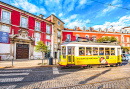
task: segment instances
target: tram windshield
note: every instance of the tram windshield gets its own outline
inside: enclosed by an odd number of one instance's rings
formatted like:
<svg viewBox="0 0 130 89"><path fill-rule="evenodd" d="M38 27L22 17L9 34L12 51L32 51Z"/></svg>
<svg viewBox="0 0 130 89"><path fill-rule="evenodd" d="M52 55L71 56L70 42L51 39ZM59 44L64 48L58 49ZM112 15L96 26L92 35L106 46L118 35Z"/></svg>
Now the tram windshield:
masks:
<svg viewBox="0 0 130 89"><path fill-rule="evenodd" d="M62 52L63 58L66 58L66 47L64 47L66 46L62 47Z"/></svg>

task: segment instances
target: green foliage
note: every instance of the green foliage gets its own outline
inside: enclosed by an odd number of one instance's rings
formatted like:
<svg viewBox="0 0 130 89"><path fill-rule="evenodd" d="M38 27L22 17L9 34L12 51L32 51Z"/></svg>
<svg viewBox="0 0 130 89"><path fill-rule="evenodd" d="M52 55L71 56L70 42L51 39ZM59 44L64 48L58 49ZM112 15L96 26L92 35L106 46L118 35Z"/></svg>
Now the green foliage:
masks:
<svg viewBox="0 0 130 89"><path fill-rule="evenodd" d="M118 42L117 38L113 37L115 36L110 37L107 36L103 37L97 40L98 43L101 43L105 41L116 42Z"/></svg>
<svg viewBox="0 0 130 89"><path fill-rule="evenodd" d="M37 41L37 45L35 46L35 50L36 52L40 52L44 53L45 52L46 54L47 50L47 46L42 42L44 41Z"/></svg>

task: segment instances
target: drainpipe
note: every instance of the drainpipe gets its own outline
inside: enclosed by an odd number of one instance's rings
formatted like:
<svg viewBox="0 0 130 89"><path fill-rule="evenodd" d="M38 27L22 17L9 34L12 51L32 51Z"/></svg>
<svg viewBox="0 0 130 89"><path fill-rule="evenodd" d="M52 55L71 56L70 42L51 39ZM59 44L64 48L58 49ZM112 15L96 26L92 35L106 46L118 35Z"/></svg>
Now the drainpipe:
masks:
<svg viewBox="0 0 130 89"><path fill-rule="evenodd" d="M53 24L52 26L52 30L51 43L51 57L53 57L53 52L54 48L53 50L54 47L53 42L54 44L53 40L54 38L53 37L54 33Z"/></svg>

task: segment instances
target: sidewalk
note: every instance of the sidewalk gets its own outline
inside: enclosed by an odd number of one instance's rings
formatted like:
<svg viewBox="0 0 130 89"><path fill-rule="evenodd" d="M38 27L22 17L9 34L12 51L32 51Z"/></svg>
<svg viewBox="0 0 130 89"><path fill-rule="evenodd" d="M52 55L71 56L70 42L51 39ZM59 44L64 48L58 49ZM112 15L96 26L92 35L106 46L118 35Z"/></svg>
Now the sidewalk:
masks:
<svg viewBox="0 0 130 89"><path fill-rule="evenodd" d="M49 59L47 60L48 59L43 60L43 66L42 64L42 60L26 60L22 59L24 60L17 60L13 61L13 67L12 65L12 61L0 61L0 69L3 68L1 69L6 68L26 68L39 67L47 67L58 66L58 58L56 61L56 66L55 63L55 59L53 59L53 65L49 65Z"/></svg>

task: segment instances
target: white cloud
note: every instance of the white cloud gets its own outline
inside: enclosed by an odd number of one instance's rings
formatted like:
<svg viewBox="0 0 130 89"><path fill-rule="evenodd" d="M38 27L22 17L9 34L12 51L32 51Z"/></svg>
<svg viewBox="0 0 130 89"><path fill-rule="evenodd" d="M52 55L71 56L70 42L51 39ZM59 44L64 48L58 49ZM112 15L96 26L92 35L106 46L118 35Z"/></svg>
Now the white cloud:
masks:
<svg viewBox="0 0 130 89"><path fill-rule="evenodd" d="M11 3L11 5L13 5L17 7L22 8L22 9L31 13L44 14L46 14L46 10L44 8L40 8L33 4L28 2L27 0L13 0Z"/></svg>
<svg viewBox="0 0 130 89"><path fill-rule="evenodd" d="M62 12L61 14L60 12L59 17L63 16Z"/></svg>
<svg viewBox="0 0 130 89"><path fill-rule="evenodd" d="M108 7L104 9L100 12L97 13L99 14L95 17L105 16L108 12L109 13L114 10L119 9L117 8L122 6L122 1L120 0L113 0L110 4L115 6L107 6ZM113 7L116 6L118 7Z"/></svg>
<svg viewBox="0 0 130 89"><path fill-rule="evenodd" d="M71 16L70 19L75 19L77 16L77 14L75 14Z"/></svg>
<svg viewBox="0 0 130 89"><path fill-rule="evenodd" d="M115 29L117 31L118 31L122 28L126 26L129 26L130 24L130 15L128 16L124 16L119 19L119 21L115 22L104 22L106 23L102 25L98 25L92 26L95 28L93 29L97 29L100 28L104 30L106 28L110 28L112 25L114 30Z"/></svg>
<svg viewBox="0 0 130 89"><path fill-rule="evenodd" d="M80 0L79 4L80 2L80 6L81 5L85 4L87 1L88 0Z"/></svg>
<svg viewBox="0 0 130 89"><path fill-rule="evenodd" d="M74 26L81 27L79 28L86 26L87 23L91 21L89 19L85 20L77 20L79 19L76 20L72 22L68 22L66 25L66 27L70 28L74 28Z"/></svg>

